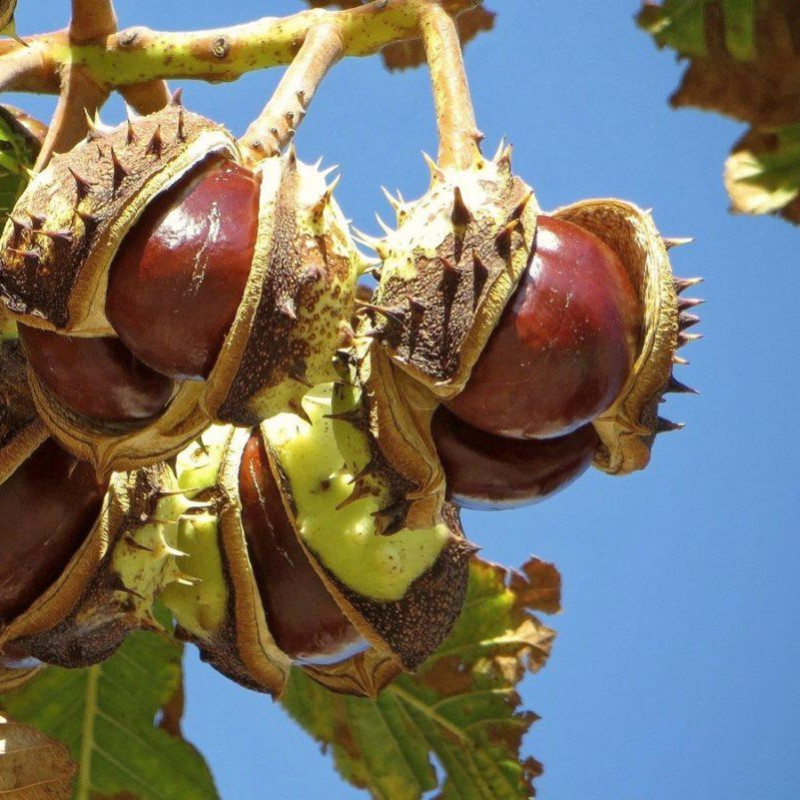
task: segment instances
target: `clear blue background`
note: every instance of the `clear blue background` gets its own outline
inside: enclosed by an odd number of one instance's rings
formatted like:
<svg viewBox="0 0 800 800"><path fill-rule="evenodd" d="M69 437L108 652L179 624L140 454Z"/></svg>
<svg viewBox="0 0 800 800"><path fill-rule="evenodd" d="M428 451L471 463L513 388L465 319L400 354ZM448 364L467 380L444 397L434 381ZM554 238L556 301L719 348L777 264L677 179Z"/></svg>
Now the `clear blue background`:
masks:
<svg viewBox="0 0 800 800"><path fill-rule="evenodd" d="M621 480L593 472L552 501L524 511L466 515L466 528L489 559L518 566L532 553L558 564L564 579L564 613L552 621L559 635L548 668L523 684L525 701L543 717L524 744L547 768L538 790L546 800L643 800L793 800L800 795L800 694L798 496L798 301L800 297L799 231L778 220L730 217L721 178L723 159L744 126L708 114L670 111L666 102L682 71L669 53L659 53L633 22L637 0L546 2L539 0L486 0L499 14L495 31L468 45L466 56L480 125L491 151L503 133L515 142L515 169L535 186L544 209L593 196L620 196L654 209L655 220L667 235L696 236L696 245L673 252L678 275L704 274L703 341L687 349L691 363L678 377L702 389L700 398L670 398L666 414L687 423L686 431L659 438L649 470ZM419 150L437 150L427 75L423 70L391 75L374 59L345 61L326 81L298 138L301 158L343 165L338 201L358 227L377 233L373 212L391 218L379 185L401 189L407 198L422 194L428 178ZM327 757L268 700L228 683L191 656L188 667L187 734L209 758L224 800L363 797L362 793L340 782ZM212 27L300 10L297 0L191 0L118 0L121 23L173 29ZM242 133L275 86L279 69L220 86L186 83L185 103ZM24 33L60 28L69 16L67 0L20 0L18 27ZM52 102L27 99L26 107L45 116ZM114 122L122 118L118 103L106 115Z"/></svg>

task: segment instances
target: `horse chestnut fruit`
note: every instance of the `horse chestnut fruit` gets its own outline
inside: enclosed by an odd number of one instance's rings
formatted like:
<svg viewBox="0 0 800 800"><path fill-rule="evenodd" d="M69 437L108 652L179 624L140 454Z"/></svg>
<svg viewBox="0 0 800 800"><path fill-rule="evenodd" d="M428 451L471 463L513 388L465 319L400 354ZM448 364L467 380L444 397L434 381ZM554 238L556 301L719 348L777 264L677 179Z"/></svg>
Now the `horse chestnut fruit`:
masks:
<svg viewBox="0 0 800 800"><path fill-rule="evenodd" d="M7 623L29 607L60 575L91 529L101 509L106 487L98 482L90 465L80 462L59 447L52 439L47 439L0 487L0 539L3 549L3 557L0 561L0 623Z"/></svg>
<svg viewBox="0 0 800 800"><path fill-rule="evenodd" d="M178 183L154 199L124 239L110 267L105 314L125 345L143 362L160 373L176 380L201 380L207 378L216 361L226 335L236 315L251 267L258 225L259 181L251 171L229 160L214 157L193 170Z"/></svg>
<svg viewBox="0 0 800 800"><path fill-rule="evenodd" d="M433 419L432 434L446 475L448 499L460 507L478 510L494 510L515 508L539 502L568 486L588 469L599 445L599 437L592 425L585 425L562 437L540 440L522 440L500 437L486 433L463 422L445 408L440 406Z"/></svg>
<svg viewBox="0 0 800 800"><path fill-rule="evenodd" d="M639 298L626 269L613 250L595 235L571 222L539 216L534 254L521 281L475 365L464 390L448 403L450 410L468 424L492 434L521 439L556 437L566 435L597 418L613 404L631 375L641 336L642 314Z"/></svg>
<svg viewBox="0 0 800 800"><path fill-rule="evenodd" d="M112 337L85 338L68 336L19 324L19 335L30 365L38 377L63 404L82 416L101 422L116 424L148 420L165 410L173 395L174 385L171 379L155 372L140 362L120 340Z"/></svg>
<svg viewBox="0 0 800 800"><path fill-rule="evenodd" d="M266 613L269 629L279 648L297 662L315 665L333 664L347 659L366 648L367 643L344 615L312 566L283 507L283 501L268 464L266 451L260 434L255 432L247 442L240 467L239 480L243 523L252 567Z"/></svg>

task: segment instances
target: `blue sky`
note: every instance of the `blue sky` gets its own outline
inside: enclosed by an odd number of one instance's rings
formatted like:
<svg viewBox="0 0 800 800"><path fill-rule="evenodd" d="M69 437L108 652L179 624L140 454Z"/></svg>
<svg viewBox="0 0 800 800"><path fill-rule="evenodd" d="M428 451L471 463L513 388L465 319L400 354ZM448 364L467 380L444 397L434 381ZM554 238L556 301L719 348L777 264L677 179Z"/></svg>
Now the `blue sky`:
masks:
<svg viewBox="0 0 800 800"><path fill-rule="evenodd" d="M724 157L744 126L708 114L670 111L666 102L683 68L634 27L635 0L547 2L540 0L487 0L499 14L496 31L469 45L465 53L479 121L491 150L504 133L515 143L515 170L534 186L545 210L586 197L619 196L652 208L664 234L696 237L696 244L673 252L678 275L705 275L702 342L691 346L678 377L703 391L699 398L669 399L666 415L688 423L685 431L660 438L647 472L619 480L594 472L546 504L516 512L466 514L467 531L490 559L518 566L532 553L558 564L564 579L564 613L551 621L559 634L549 666L522 687L526 702L543 717L526 741L526 752L545 762L539 796L556 800L707 800L794 799L800 779L795 747L800 727L800 645L795 632L800 606L800 503L796 470L798 445L797 304L800 297L799 231L780 221L729 216L721 176ZM437 146L426 72L389 75L376 59L344 61L328 78L300 132L300 158L342 164L338 201L359 228L378 233L374 212L390 217L381 184L414 198L424 190L428 175L419 153ZM225 800L364 797L338 780L327 757L267 699L238 688L190 657L186 733L208 757ZM119 0L121 22L173 29L210 27L295 11L302 5L294 0L185 1ZM278 81L276 69L218 87L186 83L184 103L242 133ZM24 33L61 27L67 18L67 2L21 2L17 26ZM24 100L25 107L46 116L49 99ZM122 112L118 103L107 114L113 122Z"/></svg>

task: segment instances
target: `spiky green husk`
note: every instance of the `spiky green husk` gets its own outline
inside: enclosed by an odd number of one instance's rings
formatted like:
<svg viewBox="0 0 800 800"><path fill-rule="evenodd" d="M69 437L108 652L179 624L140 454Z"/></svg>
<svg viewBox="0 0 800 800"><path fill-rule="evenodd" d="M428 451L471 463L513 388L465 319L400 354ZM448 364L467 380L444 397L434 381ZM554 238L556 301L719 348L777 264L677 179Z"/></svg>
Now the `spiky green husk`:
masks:
<svg viewBox="0 0 800 800"><path fill-rule="evenodd" d="M283 507L311 563L348 618L370 644L370 649L343 663L327 667L308 667L309 674L337 691L373 696L402 669L414 669L443 639L460 611L466 587L467 561L474 549L464 541L456 513L450 508L434 526L412 530L403 527L387 536L380 515L390 491L378 479L380 472L371 475L371 490L362 496L333 430L341 421L331 419L333 386L323 383L302 398L302 415L285 412L272 417L260 425L273 475L283 498ZM278 695L284 688L291 662L273 640L251 565L241 515L239 473L249 430L216 426L177 458L181 487L203 508L186 514L180 525L194 524L193 537L179 538L179 547L187 553L180 561L184 573L204 579L195 586L173 584L161 595L179 622L181 635L198 644L204 659L243 685Z"/></svg>
<svg viewBox="0 0 800 800"><path fill-rule="evenodd" d="M294 414L280 414L265 421L261 427L270 454L273 459L283 492L289 502L300 539L322 568L353 593L379 601L396 601L404 597L411 583L431 567L453 535L442 521L429 527L412 529L403 526L388 536L380 525L381 514L390 498L391 489L383 481L384 475L379 471L364 473L374 454L366 449L371 441L363 437L363 458L344 460L333 429L342 423L329 418L332 409L331 386L323 386L305 396L303 406L308 421Z"/></svg>
<svg viewBox="0 0 800 800"><path fill-rule="evenodd" d="M235 141L225 129L176 105L172 105L134 122L111 129L93 129L86 140L65 154L55 156L44 170L34 177L17 203L0 239L0 295L10 311L27 324L75 335L114 336L114 332L104 313L109 266L122 240L150 202L210 154L219 153L231 158L239 157Z"/></svg>
<svg viewBox="0 0 800 800"><path fill-rule="evenodd" d="M173 492L177 487L174 475L167 465L159 465L132 473L118 473L113 476L100 514L95 524L56 582L29 608L8 624L0 634L0 651L8 643L43 662L68 667L82 667L104 660L116 650L130 631L138 629L161 629L152 612L154 600L161 587L179 578L181 574L175 562L175 543L178 517L184 512L185 500Z"/></svg>
<svg viewBox="0 0 800 800"><path fill-rule="evenodd" d="M342 322L351 319L356 282L362 266L345 221L322 172L298 161L294 153L268 159L259 166L261 185L258 234L251 272L233 323L207 382L181 384L166 411L144 425L108 425L80 416L61 403L32 371L30 377L34 401L48 428L65 448L93 464L100 473L138 468L174 456L214 420L250 426L280 411L300 408L299 402L309 385L332 379L331 359L343 335ZM149 203L213 153L239 161L237 143L218 125L173 105L161 111L113 129L93 127L86 141L52 161L24 192L0 240L0 297L14 316L27 324L80 336L116 335L104 313L109 271L118 246Z"/></svg>
<svg viewBox="0 0 800 800"><path fill-rule="evenodd" d="M461 608L466 587L467 561L475 548L464 540L457 514L447 506L431 525L411 527L403 523L412 506L408 494L400 504L402 509L387 507L389 501L395 506L401 475L376 446L378 440L368 431L375 402L366 402L367 391L354 398L356 405L337 414L337 394L351 387L338 385L334 388L318 387L303 400L307 420L284 414L266 421L262 427L275 474L284 495L286 507L314 567L350 621L370 643L377 654L362 659L359 668L369 659L372 668L382 668L380 655L389 653L405 669L415 669L447 635ZM399 431L410 432L404 421L395 421Z"/></svg>
<svg viewBox="0 0 800 800"><path fill-rule="evenodd" d="M324 172L300 162L292 150L284 156L267 159L259 165L261 188L258 234L251 272L239 309L210 380L204 403L210 416L224 422L252 426L282 411L300 409L300 400L310 386L333 379L331 360L343 337L342 323L351 318L356 283L361 269L361 260L350 236L348 225L332 196L334 185L327 186Z"/></svg>
<svg viewBox="0 0 800 800"><path fill-rule="evenodd" d="M444 401L461 392L472 369L527 266L534 243L538 208L532 190L511 172L510 151L501 149L495 160L480 159L469 169L441 168L430 162L432 181L429 190L419 201L409 204L397 203L398 228L374 245L383 262L374 305L365 305L376 324L373 334L397 364Z"/></svg>
<svg viewBox="0 0 800 800"><path fill-rule="evenodd" d="M249 688L278 695L282 691L288 678L291 661L276 645L270 633L250 564L241 516L238 479L242 456L250 431L232 426L213 426L199 440L182 452L176 460L180 484L197 506L183 517L179 533L180 546L185 553L180 562L185 574L202 581L178 583L166 589L161 597L176 618L179 637L197 644L202 658L228 677Z"/></svg>

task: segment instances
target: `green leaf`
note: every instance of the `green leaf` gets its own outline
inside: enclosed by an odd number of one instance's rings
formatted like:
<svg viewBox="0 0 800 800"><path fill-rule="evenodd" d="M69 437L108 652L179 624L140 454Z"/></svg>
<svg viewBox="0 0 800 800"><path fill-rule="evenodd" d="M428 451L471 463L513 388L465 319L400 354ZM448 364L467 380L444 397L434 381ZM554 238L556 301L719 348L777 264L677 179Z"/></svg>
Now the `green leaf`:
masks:
<svg viewBox="0 0 800 800"><path fill-rule="evenodd" d="M351 784L368 790L377 800L418 800L425 793L439 788L442 800L518 800L534 795L532 782L542 768L533 758L520 761L521 740L537 717L533 712L520 709L521 700L515 688L527 671L536 672L548 658L554 634L531 613L536 610L554 613L559 610L560 579L554 567L532 558L517 574L476 559L471 566L469 589L464 611L451 635L416 675L403 675L374 701L337 695L316 684L300 670L294 670L283 704L291 716L332 753L338 770ZM430 756L437 758L443 773L438 776Z"/></svg>
<svg viewBox="0 0 800 800"><path fill-rule="evenodd" d="M35 137L27 133L21 125L15 122L15 109L0 106L0 213L6 213L11 210L27 184L28 180L26 169L33 167L40 146Z"/></svg>
<svg viewBox="0 0 800 800"><path fill-rule="evenodd" d="M705 26L704 22L707 0L667 0L660 6L648 3L642 8L637 18L638 24L653 35L659 47L669 46L686 56L702 56L706 54Z"/></svg>
<svg viewBox="0 0 800 800"><path fill-rule="evenodd" d="M73 798L77 800L118 795L146 800L169 800L184 798L216 800L218 796L208 769L200 754L184 740L157 726L156 717L174 698L181 686L181 646L149 633L138 633L129 637L121 649L104 663L83 670L68 670L50 667L18 690L1 698L0 703L17 721L33 725L45 734L65 743L78 767ZM175 723L171 720L169 727L174 731Z"/></svg>

